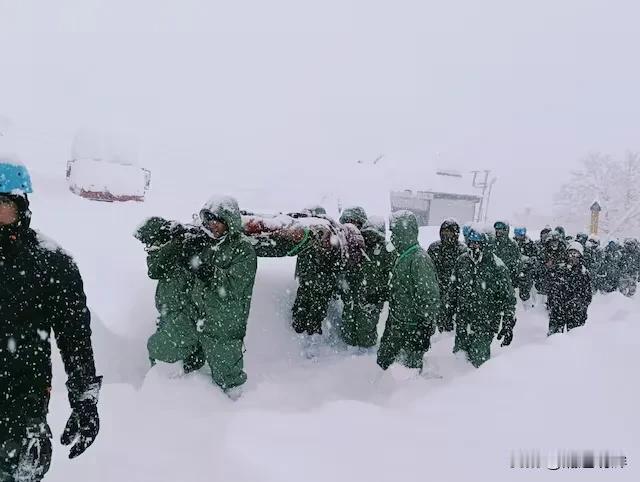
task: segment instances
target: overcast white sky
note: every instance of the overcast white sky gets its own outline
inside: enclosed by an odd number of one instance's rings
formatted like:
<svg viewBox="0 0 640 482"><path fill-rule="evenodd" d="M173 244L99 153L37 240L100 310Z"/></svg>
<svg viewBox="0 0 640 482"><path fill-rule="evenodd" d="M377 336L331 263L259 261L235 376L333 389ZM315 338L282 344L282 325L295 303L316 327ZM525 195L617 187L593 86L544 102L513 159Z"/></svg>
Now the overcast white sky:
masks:
<svg viewBox="0 0 640 482"><path fill-rule="evenodd" d="M140 139L143 163L179 161L193 164L219 162L292 164L334 167L386 153L385 161L408 173L418 164L494 169L498 175L495 207L505 215L525 204L548 210L552 192L579 158L593 150L622 155L626 149L640 150L640 65L638 61L640 2L609 0L468 1L392 0L236 0L232 1L88 0L60 1L0 0L0 114L48 135L85 126L108 126L132 133Z"/></svg>

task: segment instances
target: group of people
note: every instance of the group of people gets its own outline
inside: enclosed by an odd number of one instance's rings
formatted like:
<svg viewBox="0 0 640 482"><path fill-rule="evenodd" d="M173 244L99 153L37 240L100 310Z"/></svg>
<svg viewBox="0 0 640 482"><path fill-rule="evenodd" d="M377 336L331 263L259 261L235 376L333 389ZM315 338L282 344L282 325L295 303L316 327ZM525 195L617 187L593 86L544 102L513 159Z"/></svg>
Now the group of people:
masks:
<svg viewBox="0 0 640 482"><path fill-rule="evenodd" d="M540 295L546 295L546 303L550 315L549 334L583 325L587 318L587 308L596 292L609 293L618 290L626 296L634 296L640 274L640 241L628 237L621 245L617 240L610 240L603 250L600 246L600 242L597 236L579 233L574 237L567 235L563 227L559 226L554 229L548 227L541 230L539 240L533 242L527 235L525 228L516 228L514 238L520 250L519 291L522 301L528 301L533 286Z"/></svg>
<svg viewBox="0 0 640 482"><path fill-rule="evenodd" d="M419 225L412 211L395 211L389 221L389 240L384 219L369 217L362 207L345 208L336 222L320 206L274 217L242 212L234 198L213 199L202 208L197 225L187 225L157 217L148 219L134 235L147 246L149 277L158 280L156 299L159 315L157 330L147 342L151 362L181 363L186 374L209 364L213 379L233 400L239 396L247 375L243 368L243 346L257 266L257 257L297 256L295 275L299 283L291 315L293 331L313 339L321 335L331 300L341 299L342 312L337 331L346 345L369 350L377 345L377 363L384 371L396 362L420 372L434 332L455 332L454 352L462 352L476 368L489 359L492 340L499 339L504 347L512 342L517 298L527 302L535 289L536 299L544 299L549 313L549 335L584 325L593 291L609 279L608 248L602 253L593 246L595 239L579 234L574 241L560 228L543 230L540 241L529 240L525 228L515 228L512 238L509 223L497 221L490 230L468 226L460 227L455 220L447 220L440 226L440 238L425 250L418 241ZM390 306L380 342L377 330L385 302ZM631 264L622 254L616 262Z"/></svg>
<svg viewBox="0 0 640 482"><path fill-rule="evenodd" d="M346 208L336 222L320 206L273 217L242 212L234 198L211 199L200 212L198 223L185 224L156 217L146 220L134 234L145 245L149 277L157 281L158 325L147 344L151 362L181 363L186 373L208 365L214 382L235 400L247 377L243 367L244 342L257 266L257 257L295 256L298 287L291 315L293 331L307 337L320 337L330 302L339 297L343 308L338 332L345 344L365 350L377 348L377 363L384 371L396 362L421 371L424 355L436 330L455 333L454 352L462 352L476 368L490 358L491 342L496 338L508 346L513 339L517 295L524 301L544 296L550 316L549 335L585 324L593 291L634 293L640 270L640 242L627 240L621 245L613 241L601 250L596 239L579 233L573 240L560 228L543 230L539 241L530 241L524 228L516 228L511 239L509 224L498 220L490 231L464 226L462 243L459 224L450 219L441 224L440 239L424 250L418 240L419 228L416 216L407 210L392 213L387 237L385 220L368 216L362 207ZM51 462L51 432L47 423L51 376L51 336L53 332L68 376L67 385L72 412L60 440L71 447L70 458L80 455L94 442L100 427L97 405L102 379L96 372L91 340L90 316L79 271L71 257L31 228L29 196L32 191L28 170L12 161L0 162L0 270L3 281L0 291L0 394L0 481L41 481ZM390 309L379 343L377 329L386 302Z"/></svg>
<svg viewBox="0 0 640 482"><path fill-rule="evenodd" d="M545 267L551 259L564 256L569 247L579 250L582 254L583 262L591 276L591 282L592 292L598 292L609 293L618 290L626 296L634 296L640 275L640 241L633 238L627 238L621 243L615 239L610 240L604 248L601 247L599 237L579 232L575 237L566 235L564 229L560 226L552 230L548 227L541 231L539 240L534 242L528 238L525 228L516 228L514 240L518 243L521 252L523 265L522 275L525 281L521 292L524 296L522 300L527 300L532 286L535 285L539 293L545 294L544 281L546 271Z"/></svg>

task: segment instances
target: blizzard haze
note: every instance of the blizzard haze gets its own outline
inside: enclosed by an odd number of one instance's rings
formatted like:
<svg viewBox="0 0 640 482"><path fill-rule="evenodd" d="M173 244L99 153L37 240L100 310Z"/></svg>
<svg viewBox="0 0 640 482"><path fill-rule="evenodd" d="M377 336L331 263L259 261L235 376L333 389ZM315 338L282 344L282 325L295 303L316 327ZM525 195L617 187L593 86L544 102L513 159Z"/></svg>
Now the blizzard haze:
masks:
<svg viewBox="0 0 640 482"><path fill-rule="evenodd" d="M636 32L640 6L637 2L577 0L525 2L499 1L427 1L329 0L311 3L291 0L221 2L188 0L181 1L65 0L54 2L4 0L0 2L0 55L3 74L0 79L0 113L29 134L23 150L28 163L51 164L62 170L74 132L81 127L116 129L136 137L140 144L140 162L148 167L175 166L212 177L230 175L225 167L234 164L233 174L260 171L255 187L262 189L277 176L295 176L299 184L316 180L316 170L351 171L350 164L383 155L387 168L412 178L418 170L444 167L494 169L498 177L491 216L509 216L524 205L548 211L552 192L579 158L594 150L617 154L638 147L640 100L636 93L640 80Z"/></svg>
<svg viewBox="0 0 640 482"><path fill-rule="evenodd" d="M0 0L0 152L17 152L33 175L33 226L62 244L79 265L90 310L97 370L105 377L100 400L101 432L85 455L70 462L58 438L70 413L60 357L55 354L50 418L54 439L54 460L46 482L208 482L215 480L238 482L518 481L522 480L639 481L640 390L637 383L640 295L628 299L618 292L595 296L586 326L548 338L548 314L542 301L528 310L519 302L513 344L504 348L494 339L491 359L476 371L460 353L453 355L453 333L437 333L425 358L425 376L409 380L398 365L383 373L376 364L376 351L354 352L336 337L339 307L332 303L318 355L308 357L305 340L291 329L291 310L297 286L294 258L260 259L247 327L245 363L248 378L242 398L234 403L213 384L207 369L176 379L175 366L149 365L146 341L156 328L155 281L148 278L145 250L131 234L145 218L154 215L186 221L214 194L235 194L242 208L271 212L322 203L335 215L335 201L364 205L370 215L389 211L388 188L412 184L439 169L492 169L497 177L489 218L508 217L530 205L536 214L550 214L552 194L582 157L595 150L616 156L640 148L640 67L637 61L639 2L608 0L517 1L219 0ZM103 130L123 140L113 160L125 156L152 170L152 187L143 203L97 203L72 194L65 179L66 161L97 146L78 133ZM612 470L517 470L509 468L510 454L520 449L621 451L629 457L629 468ZM420 243L425 248L439 236L437 226L421 228Z"/></svg>

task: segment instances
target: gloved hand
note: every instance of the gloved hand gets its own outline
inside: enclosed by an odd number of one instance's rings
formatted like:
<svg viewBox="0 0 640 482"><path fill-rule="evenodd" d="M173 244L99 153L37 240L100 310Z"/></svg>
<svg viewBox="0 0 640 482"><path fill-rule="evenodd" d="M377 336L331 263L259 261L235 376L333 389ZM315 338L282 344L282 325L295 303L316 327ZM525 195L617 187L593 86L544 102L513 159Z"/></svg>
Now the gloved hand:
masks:
<svg viewBox="0 0 640 482"><path fill-rule="evenodd" d="M69 398L72 410L71 414L61 437L61 444L67 446L72 444L68 458L72 459L83 453L88 447L92 445L99 432L100 423L97 408L98 396L101 384L101 377L97 377L94 381L85 386L84 390L78 390L68 386L69 390Z"/></svg>
<svg viewBox="0 0 640 482"><path fill-rule="evenodd" d="M193 256L201 252L203 249L211 244L210 240L203 231L186 231L181 235L182 239L182 245L185 256Z"/></svg>
<svg viewBox="0 0 640 482"><path fill-rule="evenodd" d="M179 237L184 235L187 231L187 229L183 224L179 223L173 223L168 229L169 234L171 238Z"/></svg>
<svg viewBox="0 0 640 482"><path fill-rule="evenodd" d="M528 301L530 298L530 291L527 291L519 290L519 295L520 299L524 302Z"/></svg>
<svg viewBox="0 0 640 482"><path fill-rule="evenodd" d="M15 480L40 480L47 472L50 466L52 453L51 439L51 433L46 421L39 421L29 425L26 430L22 445L19 451L17 468L14 474Z"/></svg>
<svg viewBox="0 0 640 482"><path fill-rule="evenodd" d="M513 326L509 325L503 323L503 325L497 336L497 340L503 339L501 346L507 346L512 342L513 336Z"/></svg>

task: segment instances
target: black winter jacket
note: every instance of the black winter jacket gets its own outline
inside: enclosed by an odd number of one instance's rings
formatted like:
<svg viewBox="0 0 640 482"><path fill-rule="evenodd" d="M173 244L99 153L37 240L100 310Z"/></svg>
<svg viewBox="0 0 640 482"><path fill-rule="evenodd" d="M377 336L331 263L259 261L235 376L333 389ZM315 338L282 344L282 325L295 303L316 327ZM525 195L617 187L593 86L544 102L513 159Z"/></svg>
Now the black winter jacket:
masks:
<svg viewBox="0 0 640 482"><path fill-rule="evenodd" d="M53 331L68 377L67 385L71 396L81 393L100 380L96 376L91 340L90 313L87 307L81 276L72 258L50 242L44 241L34 230L26 229L18 239L0 244L0 440L19 437L25 426L35 420L43 420L47 413L52 374L50 336Z"/></svg>

